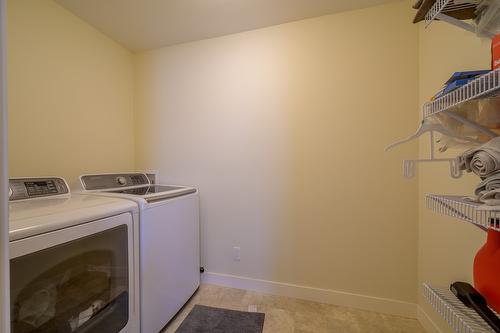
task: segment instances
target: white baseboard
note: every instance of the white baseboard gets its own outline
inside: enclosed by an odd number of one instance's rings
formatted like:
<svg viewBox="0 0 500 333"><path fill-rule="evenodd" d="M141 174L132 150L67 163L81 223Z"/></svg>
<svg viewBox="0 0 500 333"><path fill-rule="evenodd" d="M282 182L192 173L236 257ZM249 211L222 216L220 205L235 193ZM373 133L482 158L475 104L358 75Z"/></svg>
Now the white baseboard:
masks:
<svg viewBox="0 0 500 333"><path fill-rule="evenodd" d="M417 309L417 319L424 328L428 333L443 333L442 331L423 309L422 307L418 306Z"/></svg>
<svg viewBox="0 0 500 333"><path fill-rule="evenodd" d="M203 283L248 290L276 295L289 297L348 307L411 318L417 318L417 304L391 299L356 294L339 291L297 285L238 276L209 272L205 272L202 276Z"/></svg>

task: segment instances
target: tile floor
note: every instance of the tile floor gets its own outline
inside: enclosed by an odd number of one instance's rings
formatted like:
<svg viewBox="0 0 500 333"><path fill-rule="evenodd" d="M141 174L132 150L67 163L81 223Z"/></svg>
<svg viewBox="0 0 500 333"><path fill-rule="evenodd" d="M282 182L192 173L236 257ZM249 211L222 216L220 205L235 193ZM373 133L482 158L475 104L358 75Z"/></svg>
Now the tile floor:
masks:
<svg viewBox="0 0 500 333"><path fill-rule="evenodd" d="M425 333L425 331L416 320L395 316L386 315L373 312L360 310L290 298L204 284L200 288L188 303L171 322L162 333L174 333L180 324L185 318L195 304L245 311L256 307L256 311L265 313L264 333L361 333L365 332L374 333Z"/></svg>

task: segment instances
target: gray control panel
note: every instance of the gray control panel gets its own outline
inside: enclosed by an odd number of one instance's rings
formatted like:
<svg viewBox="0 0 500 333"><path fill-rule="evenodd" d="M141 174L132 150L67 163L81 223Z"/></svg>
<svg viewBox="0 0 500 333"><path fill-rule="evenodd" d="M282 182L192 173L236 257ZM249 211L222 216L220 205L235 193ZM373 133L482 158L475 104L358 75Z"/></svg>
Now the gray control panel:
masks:
<svg viewBox="0 0 500 333"><path fill-rule="evenodd" d="M60 178L16 178L12 179L9 179L9 201L12 201L52 196L64 194L69 194L69 189L64 179Z"/></svg>
<svg viewBox="0 0 500 333"><path fill-rule="evenodd" d="M146 175L142 173L129 173L125 174L109 174L89 175L85 175L81 177L82 185L85 190L95 190L112 189L116 188L144 185L149 185L150 181Z"/></svg>

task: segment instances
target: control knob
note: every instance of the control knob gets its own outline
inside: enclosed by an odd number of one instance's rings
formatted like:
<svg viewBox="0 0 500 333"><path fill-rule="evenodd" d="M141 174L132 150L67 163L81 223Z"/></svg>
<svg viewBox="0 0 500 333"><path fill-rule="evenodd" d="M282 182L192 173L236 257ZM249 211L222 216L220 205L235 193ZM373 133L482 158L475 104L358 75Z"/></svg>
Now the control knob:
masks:
<svg viewBox="0 0 500 333"><path fill-rule="evenodd" d="M121 176L119 177L117 177L116 180L118 184L122 186L127 184L127 181L125 177Z"/></svg>

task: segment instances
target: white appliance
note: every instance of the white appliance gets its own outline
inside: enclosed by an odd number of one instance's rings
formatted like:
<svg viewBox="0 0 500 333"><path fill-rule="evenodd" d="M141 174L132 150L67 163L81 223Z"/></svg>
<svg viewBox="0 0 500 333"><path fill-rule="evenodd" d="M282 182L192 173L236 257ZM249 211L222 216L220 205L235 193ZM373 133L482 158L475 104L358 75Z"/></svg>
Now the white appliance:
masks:
<svg viewBox="0 0 500 333"><path fill-rule="evenodd" d="M60 333L138 333L140 328L138 258L137 248L138 236L138 207L127 200L71 194L64 178L47 178L9 179L9 202L11 301L11 333Z"/></svg>
<svg viewBox="0 0 500 333"><path fill-rule="evenodd" d="M80 176L80 185L86 193L131 199L138 204L140 213L140 270L141 292L141 333L158 333L182 307L196 291L200 283L199 207L197 190L191 187L164 185L152 185L144 173L128 173L126 174L105 174Z"/></svg>

